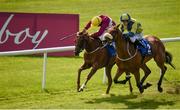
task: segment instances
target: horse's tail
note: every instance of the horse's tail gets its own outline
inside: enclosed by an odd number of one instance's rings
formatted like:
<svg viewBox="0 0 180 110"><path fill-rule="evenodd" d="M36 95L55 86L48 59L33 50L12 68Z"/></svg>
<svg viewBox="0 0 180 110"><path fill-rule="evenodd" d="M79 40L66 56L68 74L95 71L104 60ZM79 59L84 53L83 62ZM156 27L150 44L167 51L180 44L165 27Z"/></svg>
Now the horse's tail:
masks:
<svg viewBox="0 0 180 110"><path fill-rule="evenodd" d="M172 61L173 57L171 53L167 51L165 51L165 56L166 54L165 58L166 56L166 61L165 62L170 65L175 69L175 67L172 63Z"/></svg>

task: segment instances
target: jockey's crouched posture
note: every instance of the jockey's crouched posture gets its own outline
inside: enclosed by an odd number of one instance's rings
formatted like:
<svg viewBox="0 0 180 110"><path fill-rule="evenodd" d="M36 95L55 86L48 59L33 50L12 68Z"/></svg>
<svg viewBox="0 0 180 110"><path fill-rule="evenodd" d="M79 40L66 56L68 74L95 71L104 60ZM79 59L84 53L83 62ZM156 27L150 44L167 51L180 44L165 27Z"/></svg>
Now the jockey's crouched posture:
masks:
<svg viewBox="0 0 180 110"><path fill-rule="evenodd" d="M120 26L122 33L123 31L123 36L127 39L128 39L137 46L137 47L141 53L143 57L146 55L150 55L151 53L150 46L147 40L143 39L143 35L142 32L143 30L141 24L134 19L130 17L130 15L126 13L125 13L121 15L120 18L120 22L122 22L121 28Z"/></svg>
<svg viewBox="0 0 180 110"><path fill-rule="evenodd" d="M102 42L104 42L108 39L104 38L108 36L106 35L105 35L108 29L112 27L113 26L115 26L115 22L109 17L104 15L98 15L100 16L96 16L91 19L88 23L83 30L83 32L87 31L88 29L94 26L95 27L100 27L98 31L92 34L91 33L91 37L95 38L99 38ZM115 48L114 49L115 45L112 45L115 43L111 43L106 46L106 47L108 51L108 53L110 56L114 56L116 55ZM112 40L112 37L109 37L110 40Z"/></svg>

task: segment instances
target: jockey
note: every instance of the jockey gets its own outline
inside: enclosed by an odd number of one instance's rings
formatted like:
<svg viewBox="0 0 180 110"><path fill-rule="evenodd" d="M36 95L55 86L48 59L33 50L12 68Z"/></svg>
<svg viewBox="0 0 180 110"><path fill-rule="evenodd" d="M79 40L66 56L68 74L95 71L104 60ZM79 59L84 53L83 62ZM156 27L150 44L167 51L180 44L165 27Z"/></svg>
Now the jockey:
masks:
<svg viewBox="0 0 180 110"><path fill-rule="evenodd" d="M142 59L142 63L146 55L150 55L152 54L151 52L151 48L147 40L146 41L143 37L142 31L143 31L141 24L134 19L130 17L130 15L126 13L125 13L121 15L120 20L122 23L121 28L120 26L122 33L123 31L123 36L128 39L137 46L138 50L140 51L143 58Z"/></svg>
<svg viewBox="0 0 180 110"><path fill-rule="evenodd" d="M105 40L104 35L108 29L115 25L115 23L110 17L103 15L98 15L100 16L96 16L91 19L92 20L88 22L88 23L83 30L83 32L84 32L89 29L89 28L94 26L95 27L99 27L101 28L97 31L99 32L96 32L92 34L91 33L91 37L96 38L100 38L101 41L105 41L106 39Z"/></svg>
<svg viewBox="0 0 180 110"><path fill-rule="evenodd" d="M94 26L95 27L100 27L100 29L96 32L92 34L91 33L91 37L95 38L99 38L102 42L108 44L104 47L107 48L109 56L111 57L116 55L115 47L115 43L113 42L112 41L113 37L107 33L106 33L108 29L114 26L115 26L115 22L109 17L104 15L98 15L100 16L96 16L91 19L92 20L88 22L88 23L83 30L83 32L85 32L90 28Z"/></svg>
<svg viewBox="0 0 180 110"><path fill-rule="evenodd" d="M131 39L129 40L136 45L139 45L143 47L145 46L139 41L143 39L142 37L143 37L142 31L143 31L141 24L134 19L130 17L131 16L127 13L125 13L121 15L120 20L122 23L121 28L120 26L122 33L123 31L123 36L127 38L127 39Z"/></svg>

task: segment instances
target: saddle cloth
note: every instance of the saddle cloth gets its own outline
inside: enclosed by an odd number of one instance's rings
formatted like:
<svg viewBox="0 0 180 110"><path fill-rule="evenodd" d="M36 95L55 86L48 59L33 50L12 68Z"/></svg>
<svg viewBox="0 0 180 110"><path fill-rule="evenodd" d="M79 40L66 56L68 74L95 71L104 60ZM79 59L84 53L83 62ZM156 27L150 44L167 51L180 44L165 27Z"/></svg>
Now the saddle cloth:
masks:
<svg viewBox="0 0 180 110"><path fill-rule="evenodd" d="M141 39L140 42L143 46L139 45L137 47L140 52L143 56L152 55L151 47L148 41L145 39ZM143 47L144 46L144 47Z"/></svg>
<svg viewBox="0 0 180 110"><path fill-rule="evenodd" d="M109 45L105 46L106 50L107 48L108 54L110 57L116 56L116 52L114 42L110 43L112 44L107 44Z"/></svg>

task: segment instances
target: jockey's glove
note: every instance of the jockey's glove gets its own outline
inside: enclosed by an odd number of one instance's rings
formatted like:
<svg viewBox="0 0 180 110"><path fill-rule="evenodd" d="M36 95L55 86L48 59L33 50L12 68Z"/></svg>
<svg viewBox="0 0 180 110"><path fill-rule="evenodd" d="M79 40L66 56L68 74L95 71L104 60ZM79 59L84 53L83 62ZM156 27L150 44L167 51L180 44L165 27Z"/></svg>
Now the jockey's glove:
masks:
<svg viewBox="0 0 180 110"><path fill-rule="evenodd" d="M134 35L134 33L133 32L129 32L126 34L130 37L133 37Z"/></svg>
<svg viewBox="0 0 180 110"><path fill-rule="evenodd" d="M128 34L127 33L123 33L123 37L128 40L130 40Z"/></svg>
<svg viewBox="0 0 180 110"><path fill-rule="evenodd" d="M134 33L132 32L127 32L123 33L123 35L127 40L131 39L129 38L134 36Z"/></svg>

